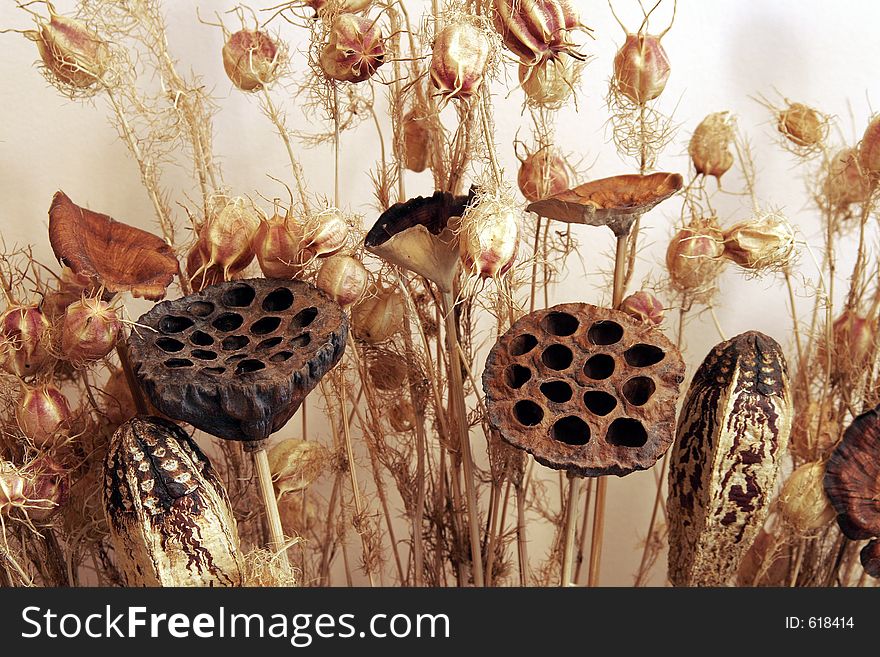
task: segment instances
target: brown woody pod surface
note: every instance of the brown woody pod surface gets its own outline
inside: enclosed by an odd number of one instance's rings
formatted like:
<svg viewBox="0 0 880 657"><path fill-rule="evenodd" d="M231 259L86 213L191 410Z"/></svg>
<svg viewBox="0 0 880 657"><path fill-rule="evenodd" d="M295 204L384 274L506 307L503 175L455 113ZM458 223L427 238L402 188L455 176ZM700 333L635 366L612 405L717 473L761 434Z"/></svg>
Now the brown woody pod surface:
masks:
<svg viewBox="0 0 880 657"><path fill-rule="evenodd" d="M318 289L304 281L272 279L244 279L208 287L194 295L158 304L137 321L146 327L132 333L130 340L131 355L137 376L155 407L170 417L184 421L214 436L231 440L262 441L285 424L322 377L342 357L348 334L348 321L341 308Z"/></svg>
<svg viewBox="0 0 880 657"><path fill-rule="evenodd" d="M506 441L533 454L537 461L551 468L563 469L581 476L624 475L651 467L670 446L674 436L676 402L685 367L679 351L657 330L621 312L573 302L528 314L515 323L498 341L489 354L483 378L489 422Z"/></svg>

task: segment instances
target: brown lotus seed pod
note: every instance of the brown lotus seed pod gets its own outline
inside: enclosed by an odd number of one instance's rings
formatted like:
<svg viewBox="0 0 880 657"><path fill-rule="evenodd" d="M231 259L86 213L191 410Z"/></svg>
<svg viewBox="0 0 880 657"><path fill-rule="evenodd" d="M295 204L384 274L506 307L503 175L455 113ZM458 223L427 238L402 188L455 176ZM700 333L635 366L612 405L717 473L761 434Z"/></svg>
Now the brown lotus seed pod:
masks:
<svg viewBox="0 0 880 657"><path fill-rule="evenodd" d="M646 291L638 291L625 298L621 303L618 309L623 312L640 321L651 325L658 326L662 323L664 316L664 309L662 303L652 294Z"/></svg>
<svg viewBox="0 0 880 657"><path fill-rule="evenodd" d="M456 98L464 100L478 92L487 68L490 50L490 42L484 33L478 28L468 22L458 22L446 26L436 35L432 50L432 58L430 68L430 75L432 83L439 93L443 102Z"/></svg>
<svg viewBox="0 0 880 657"><path fill-rule="evenodd" d="M101 79L106 71L110 58L110 50L107 43L80 21L57 14L49 4L50 18L48 22L40 23L38 32L30 32L25 35L36 42L43 63L56 79L63 83L79 89L88 89Z"/></svg>
<svg viewBox="0 0 880 657"><path fill-rule="evenodd" d="M753 330L716 345L708 354L694 376L679 416L675 445L671 453L667 507L669 523L669 577L674 586L724 586L736 572L742 559L763 525L769 509L780 462L787 446L792 420L792 401L786 365L781 346L771 338Z"/></svg>
<svg viewBox="0 0 880 657"><path fill-rule="evenodd" d="M259 91L276 80L280 72L282 52L277 42L267 33L257 30L243 29L231 35L224 45L222 51L223 66L228 77L237 88L244 91Z"/></svg>
<svg viewBox="0 0 880 657"><path fill-rule="evenodd" d="M786 109L778 113L778 131L796 146L801 147L810 147L815 146L823 142L827 135L828 129L827 121L817 110L800 103L790 103Z"/></svg>
<svg viewBox="0 0 880 657"><path fill-rule="evenodd" d="M733 120L727 111L709 114L697 127L690 140L688 151L697 173L706 176L713 176L720 181L721 176L730 169L734 161L734 156L730 149L734 137Z"/></svg>
<svg viewBox="0 0 880 657"><path fill-rule="evenodd" d="M521 192L526 199L532 202L560 193L570 187L569 177L565 162L551 147L546 147L528 155L522 160L517 178L518 185Z"/></svg>
<svg viewBox="0 0 880 657"><path fill-rule="evenodd" d="M826 526L836 517L822 485L826 467L823 462L809 462L798 467L787 479L780 494L779 501L782 516L799 535L805 535Z"/></svg>
<svg viewBox="0 0 880 657"><path fill-rule="evenodd" d="M384 62L386 54L385 47L380 28L376 20L344 12L336 17L331 28L329 40L320 54L320 67L326 76L337 81L355 83L363 82L373 75Z"/></svg>
<svg viewBox="0 0 880 657"><path fill-rule="evenodd" d="M724 232L724 255L742 268L753 271L781 270L788 266L795 254L795 236L794 229L790 223L782 214L775 212L761 213L749 220L735 224Z"/></svg>
<svg viewBox="0 0 880 657"><path fill-rule="evenodd" d="M624 475L651 467L672 443L676 400L685 369L679 352L659 331L621 312L574 302L535 312L520 318L496 343L489 354L483 379L489 422L509 444L529 452L542 464L555 469L564 469L579 476Z"/></svg>
<svg viewBox="0 0 880 657"><path fill-rule="evenodd" d="M533 104L551 109L559 108L573 95L578 78L578 71L568 55L562 54L560 56L534 65L520 64L518 74L520 84L528 100Z"/></svg>
<svg viewBox="0 0 880 657"><path fill-rule="evenodd" d="M675 290L696 298L709 294L714 288L717 277L723 267L724 236L714 217L694 219L673 237L667 249L666 264L672 286Z"/></svg>
<svg viewBox="0 0 880 657"><path fill-rule="evenodd" d="M658 97L664 89L671 72L669 60L658 36L643 34L628 34L624 43L618 51L614 60L614 84L619 92L636 104L642 104Z"/></svg>
<svg viewBox="0 0 880 657"><path fill-rule="evenodd" d="M128 421L113 434L104 466L104 506L119 568L129 586L239 586L242 582L242 564L239 554L236 524L228 497L222 482L209 461L192 439L176 425L162 418L142 416Z"/></svg>
<svg viewBox="0 0 880 657"><path fill-rule="evenodd" d="M278 497L306 489L312 484L323 474L330 462L330 454L324 446L314 441L288 439L279 442L272 446L268 453L269 466L276 492Z"/></svg>

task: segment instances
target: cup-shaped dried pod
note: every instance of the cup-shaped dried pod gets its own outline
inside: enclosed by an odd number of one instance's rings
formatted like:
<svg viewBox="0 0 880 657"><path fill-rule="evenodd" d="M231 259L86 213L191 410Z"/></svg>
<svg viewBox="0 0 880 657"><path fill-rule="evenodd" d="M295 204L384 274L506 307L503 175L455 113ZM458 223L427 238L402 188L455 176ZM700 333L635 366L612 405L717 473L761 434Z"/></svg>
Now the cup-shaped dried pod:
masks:
<svg viewBox="0 0 880 657"><path fill-rule="evenodd" d="M785 216L778 212L760 212L753 218L736 224L724 231L724 255L742 268L753 271L778 271L787 267L791 262L795 254L795 237L794 228Z"/></svg>
<svg viewBox="0 0 880 657"><path fill-rule="evenodd" d="M158 417L139 416L120 426L112 437L104 465L103 496L106 516L118 560L117 564L128 586L236 586L242 583L242 566L239 554L237 529L228 496L221 480L207 458L192 439L177 425Z"/></svg>
<svg viewBox="0 0 880 657"><path fill-rule="evenodd" d="M690 223L675 234L669 244L666 254L666 266L673 289L694 298L705 295L713 290L718 275L723 267L724 235L714 217L695 217Z"/></svg>
<svg viewBox="0 0 880 657"><path fill-rule="evenodd" d="M649 292L642 290L634 293L625 298L621 303L618 309L636 319L642 322L658 326L662 323L664 316L664 309L663 305L658 298Z"/></svg>
<svg viewBox="0 0 880 657"><path fill-rule="evenodd" d="M52 360L47 348L49 341L49 322L38 306L32 305L11 305L0 317L0 365L6 371L21 377L33 376L43 370Z"/></svg>
<svg viewBox="0 0 880 657"><path fill-rule="evenodd" d="M658 97L664 89L671 72L671 67L666 53L659 36L638 33L627 35L624 43L615 55L613 67L614 75L612 83L618 91L635 104L642 104Z"/></svg>
<svg viewBox="0 0 880 657"><path fill-rule="evenodd" d="M554 149L548 146L528 155L521 161L517 179L518 187L525 198L532 202L560 193L570 187L568 172L565 162Z"/></svg>
<svg viewBox="0 0 880 657"><path fill-rule="evenodd" d="M456 218L461 218L473 196L455 196L447 192L436 191L431 197L416 197L405 202L394 204L383 213L368 233L364 241L366 250L397 266L425 277L437 285L441 291L451 291L458 268L459 254Z"/></svg>
<svg viewBox="0 0 880 657"><path fill-rule="evenodd" d="M877 578L880 573L877 568L877 537L880 537L880 406L858 416L846 430L840 443L829 458L825 469L824 488L837 515L837 522L844 535L851 540L874 538L862 551L862 562L869 574Z"/></svg>
<svg viewBox="0 0 880 657"><path fill-rule="evenodd" d="M688 151L697 173L704 176L713 176L720 181L721 176L729 170L733 164L734 158L731 146L735 137L733 119L727 111L708 114L694 131L689 143Z"/></svg>
<svg viewBox="0 0 880 657"><path fill-rule="evenodd" d="M335 254L345 246L349 235L350 229L344 215L339 209L330 207L308 218L303 227L303 235L301 245L301 257L306 261L316 257L326 257Z"/></svg>
<svg viewBox="0 0 880 657"><path fill-rule="evenodd" d="M751 330L719 344L711 350L695 374L679 416L675 444L671 453L667 507L669 522L669 577L675 586L723 586L735 573L741 560L764 523L775 487L778 468L788 442L792 420L792 401L786 363L780 346L774 339Z"/></svg>
<svg viewBox="0 0 880 657"><path fill-rule="evenodd" d="M104 76L110 61L110 49L106 41L81 21L57 14L49 4L50 16L49 21L40 23L38 31L25 33L36 42L42 62L54 78L64 84L81 90L91 88Z"/></svg>
<svg viewBox="0 0 880 657"><path fill-rule="evenodd" d="M242 197L236 197L220 202L222 207L217 213L210 216L200 231L200 236L209 259L203 266L205 270L215 266L222 268L224 276L227 280L232 276L246 268L255 258L253 240L261 224L261 218L250 201Z"/></svg>
<svg viewBox="0 0 880 657"><path fill-rule="evenodd" d="M405 114L402 121L403 159L405 168L418 173L423 171L431 165L433 148L433 132L426 113L414 108Z"/></svg>
<svg viewBox="0 0 880 657"><path fill-rule="evenodd" d="M394 431L403 433L412 430L416 423L415 413L412 405L407 399L401 399L392 404L388 410L387 414L388 422Z"/></svg>
<svg viewBox="0 0 880 657"><path fill-rule="evenodd" d="M324 260L318 272L315 285L342 307L348 306L359 300L365 292L368 280L368 272L360 260L351 256L338 254Z"/></svg>
<svg viewBox="0 0 880 657"><path fill-rule="evenodd" d="M228 77L236 87L244 91L258 91L276 80L281 70L283 51L278 41L265 32L259 30L243 29L230 35L222 49L222 57L224 68Z"/></svg>
<svg viewBox="0 0 880 657"><path fill-rule="evenodd" d="M529 102L535 105L552 109L558 108L572 97L577 83L579 74L578 69L573 63L572 58L565 54L533 65L520 64L518 74L520 84Z"/></svg>
<svg viewBox="0 0 880 657"><path fill-rule="evenodd" d="M816 110L803 103L789 103L785 109L778 112L777 119L777 128L782 135L797 147L813 147L822 143L828 135L828 123L826 118Z"/></svg>
<svg viewBox="0 0 880 657"><path fill-rule="evenodd" d="M513 266L518 252L520 225L520 212L507 198L499 197L483 197L478 203L468 208L462 218L459 239L461 257L464 268L469 274L485 279L490 278L497 279L501 277Z"/></svg>
<svg viewBox="0 0 880 657"><path fill-rule="evenodd" d="M836 208L844 208L854 203L864 203L870 196L872 187L870 178L863 169L859 160L859 154L856 148L843 148L835 154L827 165L826 175L822 187L822 192L829 205Z"/></svg>
<svg viewBox="0 0 880 657"><path fill-rule="evenodd" d="M32 387L24 386L16 405L15 416L20 429L37 448L47 447L61 442L67 438L73 416L68 400L56 386L47 383Z"/></svg>
<svg viewBox="0 0 880 657"><path fill-rule="evenodd" d="M833 349L832 354L832 373L839 378L848 378L856 376L866 367L877 343L877 319L873 317L867 317L848 309L842 312L833 323L832 328ZM824 357L824 349L820 355Z"/></svg>
<svg viewBox="0 0 880 657"><path fill-rule="evenodd" d="M253 247L262 273L268 278L290 279L299 276L303 270L303 255L301 250L303 237L303 227L291 217L275 214L272 218L262 221L254 236Z"/></svg>
<svg viewBox="0 0 880 657"><path fill-rule="evenodd" d="M61 331L61 343L64 359L74 363L82 363L94 361L106 357L116 345L122 327L122 323L115 309L108 303L99 298L84 298L68 306L63 319Z"/></svg>
<svg viewBox="0 0 880 657"><path fill-rule="evenodd" d="M563 0L497 0L493 4L492 18L495 29L501 36L505 46L518 56L523 63L533 64L555 58L561 53L577 54L569 32L580 26L579 18L573 5Z"/></svg>
<svg viewBox="0 0 880 657"><path fill-rule="evenodd" d="M828 525L836 516L824 490L823 483L825 472L824 462L808 462L795 469L786 481L779 496L779 503L782 516L791 527L800 535L806 535Z"/></svg>
<svg viewBox="0 0 880 657"><path fill-rule="evenodd" d="M272 446L268 453L269 466L277 495L280 497L286 494L301 491L313 484L327 469L331 460L331 454L324 446L317 442L293 439L285 439Z"/></svg>
<svg viewBox="0 0 880 657"><path fill-rule="evenodd" d="M374 293L369 295L352 308L351 314L353 331L357 338L371 344L384 342L402 330L404 322L404 314L406 310L406 304L402 294L398 288L380 286Z"/></svg>
<svg viewBox="0 0 880 657"><path fill-rule="evenodd" d="M377 20L350 13L342 13L334 19L330 32L329 40L322 50L319 62L322 70L326 76L334 80L353 83L363 82L373 75L384 62L386 53L383 37Z"/></svg>
<svg viewBox="0 0 880 657"><path fill-rule="evenodd" d="M479 91L487 69L491 47L490 41L481 29L466 21L460 21L447 25L436 36L433 44L430 68L430 77L433 85L438 91L442 101L446 102L454 98L466 100Z"/></svg>
<svg viewBox="0 0 880 657"><path fill-rule="evenodd" d="M869 176L876 179L880 174L880 115L873 117L866 128L859 146L859 161L863 172Z"/></svg>
<svg viewBox="0 0 880 657"><path fill-rule="evenodd" d="M834 448L838 441L842 427L834 408L834 404L829 395L821 402L815 399L799 405L796 401L795 407L796 411L790 441L790 450L798 459L809 461L824 458L830 450Z"/></svg>

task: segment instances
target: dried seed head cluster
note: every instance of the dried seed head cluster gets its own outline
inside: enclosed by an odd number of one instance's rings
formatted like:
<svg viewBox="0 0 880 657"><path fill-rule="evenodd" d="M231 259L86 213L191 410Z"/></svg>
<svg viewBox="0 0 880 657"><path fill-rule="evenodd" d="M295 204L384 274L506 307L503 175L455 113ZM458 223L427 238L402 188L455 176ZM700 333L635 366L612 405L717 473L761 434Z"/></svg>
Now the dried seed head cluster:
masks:
<svg viewBox="0 0 880 657"><path fill-rule="evenodd" d="M278 41L265 32L258 30L242 29L232 34L227 40L222 49L222 60L227 75L234 85L242 91L258 91L271 84L276 80L282 68L283 50Z"/></svg>
<svg viewBox="0 0 880 657"><path fill-rule="evenodd" d="M713 176L720 181L721 176L730 169L734 161L734 156L730 149L732 143L734 139L734 128L733 119L727 111L710 114L701 122L695 130L689 143L688 151L697 173L706 176Z"/></svg>
<svg viewBox="0 0 880 657"><path fill-rule="evenodd" d="M784 215L778 212L760 212L755 218L735 224L724 232L724 255L742 268L754 272L779 271L789 266L795 254L795 237L794 228Z"/></svg>
<svg viewBox="0 0 880 657"><path fill-rule="evenodd" d="M384 62L386 54L384 41L377 20L350 13L344 13L335 18L330 29L329 39L320 54L320 66L327 77L337 81L354 83L363 82L373 75Z"/></svg>
<svg viewBox="0 0 880 657"><path fill-rule="evenodd" d="M613 86L633 103L641 105L658 97L664 90L671 71L671 67L666 53L659 36L640 34L627 34L625 41L615 56Z"/></svg>
<svg viewBox="0 0 880 657"><path fill-rule="evenodd" d="M565 162L554 148L547 146L522 158L517 178L518 187L525 198L532 202L560 193L570 187L568 169Z"/></svg>
<svg viewBox="0 0 880 657"><path fill-rule="evenodd" d="M433 44L430 71L431 81L444 102L454 98L466 100L479 91L488 66L491 47L488 37L481 29L466 21L457 21L445 26L436 36Z"/></svg>

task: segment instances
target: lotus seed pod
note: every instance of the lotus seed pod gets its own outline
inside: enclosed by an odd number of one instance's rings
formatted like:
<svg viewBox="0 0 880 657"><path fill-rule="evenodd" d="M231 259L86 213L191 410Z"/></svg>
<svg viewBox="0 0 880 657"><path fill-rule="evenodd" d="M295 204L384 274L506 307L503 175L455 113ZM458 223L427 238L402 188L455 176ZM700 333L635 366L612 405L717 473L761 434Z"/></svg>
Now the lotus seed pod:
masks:
<svg viewBox="0 0 880 657"><path fill-rule="evenodd" d="M254 258L253 240L261 224L260 218L249 201L242 197L236 197L229 200L219 212L207 221L201 232L208 255L206 269L215 266L221 267L226 280L248 266Z"/></svg>
<svg viewBox="0 0 880 657"><path fill-rule="evenodd" d="M47 350L49 323L46 317L36 305L13 305L0 316L0 364L5 371L20 377L28 377L38 373L52 360Z"/></svg>
<svg viewBox="0 0 880 657"><path fill-rule="evenodd" d="M778 113L778 131L795 145L801 147L812 147L821 143L827 135L827 122L818 111L800 103L792 103L784 110Z"/></svg>
<svg viewBox="0 0 880 657"><path fill-rule="evenodd" d="M833 207L842 208L854 203L862 203L869 198L871 191L871 182L868 176L861 166L857 150L853 148L844 148L833 157L828 165L826 177L824 181L822 190L829 204Z"/></svg>
<svg viewBox="0 0 880 657"><path fill-rule="evenodd" d="M56 79L63 83L79 89L88 89L103 77L110 60L110 51L107 43L83 23L77 20L56 14L49 4L50 20L40 24L38 32L26 34L36 42L43 63Z"/></svg>
<svg viewBox="0 0 880 657"><path fill-rule="evenodd" d="M532 202L557 194L568 189L570 185L566 164L563 159L550 148L546 147L534 153L529 154L521 163L517 178L518 185L521 192L526 199Z"/></svg>
<svg viewBox="0 0 880 657"><path fill-rule="evenodd" d="M695 130L689 143L689 154L698 174L706 176L714 176L717 180L730 169L734 161L730 146L734 139L733 123L727 111L710 114L701 122Z"/></svg>
<svg viewBox="0 0 880 657"><path fill-rule="evenodd" d="M430 70L431 80L444 102L454 98L465 100L478 92L487 69L490 50L490 42L484 33L478 28L468 22L457 22L447 26L437 34L433 46Z"/></svg>
<svg viewBox="0 0 880 657"><path fill-rule="evenodd" d="M358 301L365 292L368 280L368 272L359 260L350 256L336 255L324 260L317 275L316 283L317 287L326 293L341 306L346 307Z"/></svg>
<svg viewBox="0 0 880 657"><path fill-rule="evenodd" d="M638 291L625 298L621 303L619 310L645 323L657 326L662 323L664 316L664 309L662 303L653 295L646 291Z"/></svg>
<svg viewBox="0 0 880 657"><path fill-rule="evenodd" d="M828 454L836 445L841 432L841 424L835 413L834 405L830 397L826 397L821 404L818 400L812 400L796 409L790 443L790 448L793 454L800 460L811 461L822 458Z"/></svg>
<svg viewBox="0 0 880 657"><path fill-rule="evenodd" d="M264 31L243 29L232 34L224 45L222 51L223 64L228 77L236 87L244 91L258 91L275 81L279 74L282 53L278 43Z"/></svg>
<svg viewBox="0 0 880 657"><path fill-rule="evenodd" d="M61 442L67 436L73 416L67 398L52 384L43 384L38 386L24 388L16 406L16 418L20 429L38 449Z"/></svg>
<svg viewBox="0 0 880 657"><path fill-rule="evenodd" d="M255 253L262 273L268 278L291 279L300 275L303 270L302 255L301 251L303 234L303 227L289 217L283 217L276 214L271 219L261 222L253 241Z"/></svg>
<svg viewBox="0 0 880 657"><path fill-rule="evenodd" d="M665 51L658 36L642 34L628 34L624 43L617 53L614 60L614 84L621 93L634 103L642 104L658 97L664 89L670 74L671 68Z"/></svg>
<svg viewBox="0 0 880 657"><path fill-rule="evenodd" d="M687 226L678 232L670 242L666 255L666 264L672 286L675 290L693 296L699 296L714 289L715 281L723 266L724 238L715 218L696 218Z"/></svg>
<svg viewBox="0 0 880 657"><path fill-rule="evenodd" d="M65 358L71 362L78 363L94 361L105 357L112 351L116 344L122 325L121 321L116 312L108 303L96 298L84 298L68 306L62 324L62 348Z"/></svg>
<svg viewBox="0 0 880 657"><path fill-rule="evenodd" d="M779 498L780 508L784 518L798 534L804 535L824 527L835 518L835 513L825 492L823 485L825 467L823 462L804 463L792 473L785 483Z"/></svg>
<svg viewBox="0 0 880 657"><path fill-rule="evenodd" d="M411 110L404 117L402 122L403 130L403 158L405 168L418 173L423 171L431 164L432 146L432 132L424 114L416 110Z"/></svg>
<svg viewBox="0 0 880 657"><path fill-rule="evenodd" d="M754 271L784 269L791 261L795 253L795 236L793 227L785 217L778 213L771 212L760 214L753 219L736 224L724 232L724 255L742 268Z"/></svg>
<svg viewBox="0 0 880 657"><path fill-rule="evenodd" d="M573 96L574 90L578 75L577 71L568 55L562 54L558 57L533 65L520 64L518 72L520 84L529 101L536 105L552 109L558 108Z"/></svg>
<svg viewBox="0 0 880 657"><path fill-rule="evenodd" d="M580 22L574 7L568 2L557 0L496 0L492 14L494 27L501 36L504 44L526 64L533 64L553 59L561 53L569 53L576 52L569 32L579 26Z"/></svg>
<svg viewBox="0 0 880 657"><path fill-rule="evenodd" d="M462 219L459 243L462 262L467 271L482 278L498 278L504 275L513 265L517 255L519 240L520 213L514 206L502 199L487 198L467 209Z"/></svg>
<svg viewBox="0 0 880 657"><path fill-rule="evenodd" d="M308 219L303 229L303 237L301 245L302 255L305 261L309 260L315 257L325 257L335 254L345 246L349 233L349 227L342 212L335 208L329 208Z"/></svg>
<svg viewBox="0 0 880 657"><path fill-rule="evenodd" d="M352 324L355 336L361 340L373 344L384 342L403 329L405 302L400 291L393 287L381 287L376 294L365 298L352 309Z"/></svg>
<svg viewBox="0 0 880 657"><path fill-rule="evenodd" d="M876 115L869 123L865 131L859 146L859 161L863 172L869 176L876 178L880 175L880 115Z"/></svg>
<svg viewBox="0 0 880 657"><path fill-rule="evenodd" d="M328 450L318 442L293 439L287 439L277 443L269 450L268 457L269 465L276 492L279 497L289 493L301 491L313 484L326 470L330 463L331 456Z"/></svg>
<svg viewBox="0 0 880 657"><path fill-rule="evenodd" d="M386 53L381 31L376 20L349 13L345 13L336 17L331 28L329 40L320 54L320 67L327 77L338 81L354 83L363 82L373 75L383 63Z"/></svg>

